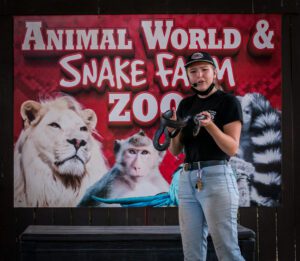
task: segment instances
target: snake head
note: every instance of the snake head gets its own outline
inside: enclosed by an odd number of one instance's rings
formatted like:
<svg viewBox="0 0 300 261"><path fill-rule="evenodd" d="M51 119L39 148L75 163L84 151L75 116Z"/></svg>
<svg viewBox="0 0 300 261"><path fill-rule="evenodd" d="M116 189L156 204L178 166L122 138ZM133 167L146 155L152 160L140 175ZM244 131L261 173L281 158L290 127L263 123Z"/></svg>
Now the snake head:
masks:
<svg viewBox="0 0 300 261"><path fill-rule="evenodd" d="M170 119L173 115L173 111L172 110L168 110L162 114L162 116L168 119Z"/></svg>
<svg viewBox="0 0 300 261"><path fill-rule="evenodd" d="M195 124L197 125L200 123L198 122L207 118L207 116L202 114L198 114L196 115L195 115L193 119Z"/></svg>

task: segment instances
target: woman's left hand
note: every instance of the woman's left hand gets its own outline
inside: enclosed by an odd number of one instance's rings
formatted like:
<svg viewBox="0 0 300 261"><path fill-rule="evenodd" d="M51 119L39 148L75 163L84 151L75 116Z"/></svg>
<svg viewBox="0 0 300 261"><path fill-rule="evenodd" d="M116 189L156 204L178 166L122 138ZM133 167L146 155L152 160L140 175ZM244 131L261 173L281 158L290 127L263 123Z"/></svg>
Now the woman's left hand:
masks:
<svg viewBox="0 0 300 261"><path fill-rule="evenodd" d="M200 120L201 126L204 126L205 127L211 124L212 123L212 119L211 115L208 111L204 111L199 114L200 115L204 115L205 117L205 119Z"/></svg>

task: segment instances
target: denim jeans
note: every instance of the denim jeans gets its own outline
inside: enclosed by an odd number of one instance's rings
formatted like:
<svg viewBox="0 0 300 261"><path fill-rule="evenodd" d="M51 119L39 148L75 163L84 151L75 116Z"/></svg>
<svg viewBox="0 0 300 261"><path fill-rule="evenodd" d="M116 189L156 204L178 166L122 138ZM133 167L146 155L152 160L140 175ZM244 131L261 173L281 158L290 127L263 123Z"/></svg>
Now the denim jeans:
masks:
<svg viewBox="0 0 300 261"><path fill-rule="evenodd" d="M219 261L239 261L244 260L239 249L237 233L237 214L239 197L236 179L230 166L226 164L206 167L202 169L202 180L203 186L200 192L195 188L198 170L184 171L180 174L179 187L179 220L185 261L205 261L207 253L207 241L208 231L210 232L216 252Z"/></svg>

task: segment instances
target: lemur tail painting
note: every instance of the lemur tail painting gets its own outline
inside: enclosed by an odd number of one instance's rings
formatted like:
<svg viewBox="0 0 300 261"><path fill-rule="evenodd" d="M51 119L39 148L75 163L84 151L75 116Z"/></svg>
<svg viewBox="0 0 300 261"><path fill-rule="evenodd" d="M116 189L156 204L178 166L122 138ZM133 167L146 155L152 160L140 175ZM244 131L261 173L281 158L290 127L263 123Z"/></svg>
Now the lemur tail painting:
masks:
<svg viewBox="0 0 300 261"><path fill-rule="evenodd" d="M177 107L182 98L192 94L184 68L185 58L192 53L204 51L211 54L216 65L219 88L235 94L241 102L244 120L239 153L229 161L237 172L241 206L279 206L280 201L282 173L281 168L281 81L281 16L272 14L248 15L143 15L57 16L14 16L14 207L114 207L143 206L142 202L155 206L176 206L178 202L174 200L164 201L166 197L173 199L177 192L177 187L171 177L177 177L185 156L174 157L167 151L157 151L153 146L152 140L155 132L159 127L160 115L173 107Z"/></svg>

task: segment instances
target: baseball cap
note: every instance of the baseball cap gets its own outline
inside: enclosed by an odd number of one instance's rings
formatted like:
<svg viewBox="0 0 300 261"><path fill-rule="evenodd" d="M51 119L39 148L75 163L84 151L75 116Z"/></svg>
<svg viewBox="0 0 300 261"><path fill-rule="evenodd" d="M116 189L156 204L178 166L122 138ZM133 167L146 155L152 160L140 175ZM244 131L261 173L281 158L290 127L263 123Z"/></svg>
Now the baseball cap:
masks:
<svg viewBox="0 0 300 261"><path fill-rule="evenodd" d="M214 62L212 58L209 53L203 52L197 52L195 53L194 53L190 56L188 58L185 65L184 64L185 68L189 67L190 65L196 62L206 62L211 64L215 67L216 67Z"/></svg>

